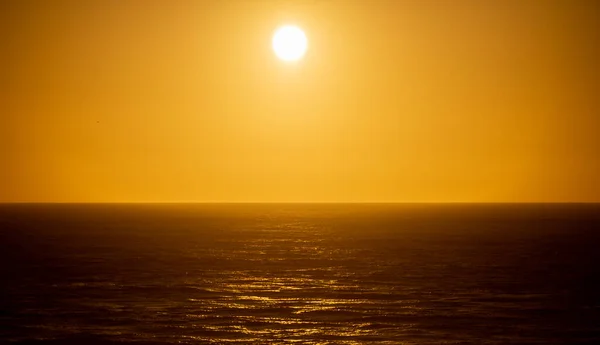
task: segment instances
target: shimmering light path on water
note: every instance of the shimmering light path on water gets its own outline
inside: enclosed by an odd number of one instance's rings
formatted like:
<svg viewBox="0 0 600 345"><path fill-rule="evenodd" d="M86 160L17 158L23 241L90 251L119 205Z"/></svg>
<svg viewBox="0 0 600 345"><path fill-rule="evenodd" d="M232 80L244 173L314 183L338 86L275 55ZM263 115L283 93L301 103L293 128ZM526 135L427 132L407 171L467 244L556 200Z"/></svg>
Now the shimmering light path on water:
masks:
<svg viewBox="0 0 600 345"><path fill-rule="evenodd" d="M600 341L600 250L600 207L590 205L285 205L0 205L1 282L0 287L0 339L21 343L78 344L82 343L189 344L216 343L256 344L279 343L320 344L591 344Z"/></svg>

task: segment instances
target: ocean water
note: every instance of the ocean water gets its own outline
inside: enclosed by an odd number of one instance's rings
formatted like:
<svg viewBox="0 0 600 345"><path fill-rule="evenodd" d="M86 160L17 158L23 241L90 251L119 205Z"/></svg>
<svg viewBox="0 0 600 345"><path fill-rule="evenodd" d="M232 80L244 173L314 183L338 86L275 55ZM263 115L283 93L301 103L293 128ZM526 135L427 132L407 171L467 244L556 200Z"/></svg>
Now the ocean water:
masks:
<svg viewBox="0 0 600 345"><path fill-rule="evenodd" d="M0 342L21 344L473 344L600 344L600 205L491 205L280 204L230 205L30 205L0 205Z"/></svg>

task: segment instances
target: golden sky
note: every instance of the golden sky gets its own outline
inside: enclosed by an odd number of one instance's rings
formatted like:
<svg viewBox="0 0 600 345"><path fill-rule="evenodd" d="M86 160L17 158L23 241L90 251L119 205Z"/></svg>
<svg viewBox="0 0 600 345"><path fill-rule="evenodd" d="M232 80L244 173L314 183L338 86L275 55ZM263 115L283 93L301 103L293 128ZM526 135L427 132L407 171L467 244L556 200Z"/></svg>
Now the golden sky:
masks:
<svg viewBox="0 0 600 345"><path fill-rule="evenodd" d="M251 0L131 1L127 0L13 1L0 2L1 83L0 116L0 201L5 202L430 202L527 202L600 201L600 27L600 1L532 0L483 1L479 0L331 0L327 1ZM289 63L278 60L271 49L271 38L277 27L287 24L299 25L307 35L310 47L301 62Z"/></svg>

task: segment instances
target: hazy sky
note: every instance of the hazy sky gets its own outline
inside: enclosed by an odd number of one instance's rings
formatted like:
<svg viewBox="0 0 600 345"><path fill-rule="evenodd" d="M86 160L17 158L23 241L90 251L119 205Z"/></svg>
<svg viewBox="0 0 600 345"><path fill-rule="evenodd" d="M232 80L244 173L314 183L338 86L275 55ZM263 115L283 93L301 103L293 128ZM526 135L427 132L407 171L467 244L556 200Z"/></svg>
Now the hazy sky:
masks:
<svg viewBox="0 0 600 345"><path fill-rule="evenodd" d="M70 202L273 201L409 202L600 201L600 2L556 0L461 1L431 0L299 1L253 0L131 1L123 0L25 1L9 0L0 2L1 85L0 114L0 201ZM304 59L294 64L278 61L271 48L271 37L277 26L294 23L304 29L310 44Z"/></svg>

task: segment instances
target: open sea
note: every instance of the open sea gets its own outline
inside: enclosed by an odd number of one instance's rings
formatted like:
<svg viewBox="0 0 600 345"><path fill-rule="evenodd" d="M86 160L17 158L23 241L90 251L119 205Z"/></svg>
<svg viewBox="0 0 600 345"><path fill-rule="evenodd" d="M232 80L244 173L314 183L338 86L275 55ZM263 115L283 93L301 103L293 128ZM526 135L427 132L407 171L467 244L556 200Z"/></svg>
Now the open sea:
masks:
<svg viewBox="0 0 600 345"><path fill-rule="evenodd" d="M87 204L0 204L0 342L11 344L448 344L600 344L600 205L587 204Z"/></svg>

